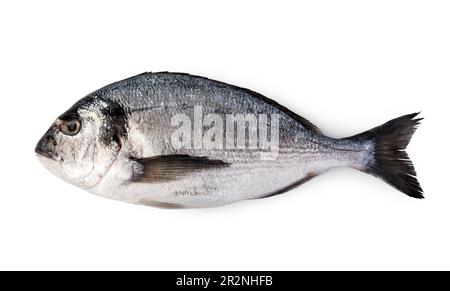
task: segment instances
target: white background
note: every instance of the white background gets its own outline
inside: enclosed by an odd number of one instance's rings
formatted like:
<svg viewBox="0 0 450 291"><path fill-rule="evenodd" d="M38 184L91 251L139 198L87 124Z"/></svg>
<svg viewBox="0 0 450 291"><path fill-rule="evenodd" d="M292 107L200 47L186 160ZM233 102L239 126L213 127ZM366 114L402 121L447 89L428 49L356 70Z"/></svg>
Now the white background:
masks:
<svg viewBox="0 0 450 291"><path fill-rule="evenodd" d="M0 269L205 269L276 270L450 269L450 193L448 186L449 119L447 101L450 95L450 7L447 1L226 1L122 1L78 1L68 4L57 1L3 1L0 5L0 40L1 120ZM288 193L269 199L242 202L215 209L191 210L166 210L132 205L97 197L63 182L45 170L35 158L34 145L56 117L83 96L104 85L142 72L162 70L188 72L256 90L309 119L331 136L342 137L358 133L401 115L421 110L425 119L408 148L426 195L425 201L407 197L376 178L347 168L332 171Z"/></svg>

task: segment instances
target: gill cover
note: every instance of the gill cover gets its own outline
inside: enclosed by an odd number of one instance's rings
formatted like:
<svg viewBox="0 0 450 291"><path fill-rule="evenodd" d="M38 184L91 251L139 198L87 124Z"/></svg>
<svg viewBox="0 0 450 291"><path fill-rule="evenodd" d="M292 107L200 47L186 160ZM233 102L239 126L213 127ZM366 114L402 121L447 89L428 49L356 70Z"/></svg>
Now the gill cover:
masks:
<svg viewBox="0 0 450 291"><path fill-rule="evenodd" d="M88 189L98 184L114 163L121 149L123 139L127 137L127 119L123 108L117 103L105 100L97 96L89 96L82 99L59 117L41 139L36 147L36 151L40 156L41 162L53 173L68 182L84 189Z"/></svg>

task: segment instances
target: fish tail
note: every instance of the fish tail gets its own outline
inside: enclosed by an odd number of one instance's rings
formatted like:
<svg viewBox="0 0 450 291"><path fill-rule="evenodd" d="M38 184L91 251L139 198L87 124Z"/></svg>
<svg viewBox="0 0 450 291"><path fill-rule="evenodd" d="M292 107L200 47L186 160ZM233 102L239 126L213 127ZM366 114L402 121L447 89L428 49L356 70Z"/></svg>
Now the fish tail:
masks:
<svg viewBox="0 0 450 291"><path fill-rule="evenodd" d="M416 198L424 198L422 189L416 177L416 172L412 163L405 150L412 136L423 118L415 118L419 113L408 114L392 120L382 125L352 137L350 139L362 142L368 142L372 145L367 163L364 168L363 171L380 178L407 195Z"/></svg>

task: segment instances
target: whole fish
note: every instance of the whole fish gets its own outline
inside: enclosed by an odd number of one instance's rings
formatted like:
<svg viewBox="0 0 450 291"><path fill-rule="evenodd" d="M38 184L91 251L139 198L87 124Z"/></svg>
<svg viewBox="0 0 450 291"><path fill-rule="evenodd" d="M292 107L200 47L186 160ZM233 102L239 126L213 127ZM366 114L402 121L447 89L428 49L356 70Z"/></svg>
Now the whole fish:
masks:
<svg viewBox="0 0 450 291"><path fill-rule="evenodd" d="M241 200L269 197L285 192L335 167L351 167L381 178L402 192L414 198L423 198L421 186L417 180L414 168L405 150L421 118L416 118L417 113L402 116L365 132L351 137L336 139L325 136L309 121L270 99L250 90L202 77L179 73L160 72L141 74L106 86L86 96L57 118L38 143L35 150L44 166L56 175L70 183L100 196L132 203L169 208L210 207L219 206Z"/></svg>

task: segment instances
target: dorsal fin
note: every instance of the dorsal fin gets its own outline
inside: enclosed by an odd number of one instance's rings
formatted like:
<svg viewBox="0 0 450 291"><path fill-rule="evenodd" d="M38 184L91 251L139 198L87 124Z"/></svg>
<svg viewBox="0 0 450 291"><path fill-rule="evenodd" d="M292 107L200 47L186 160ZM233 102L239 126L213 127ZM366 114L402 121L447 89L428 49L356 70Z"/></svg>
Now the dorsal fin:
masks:
<svg viewBox="0 0 450 291"><path fill-rule="evenodd" d="M147 72L137 75L133 77L129 78L130 79L137 77L151 75L165 75L163 74L172 75L176 75L205 80L210 81L217 85L233 89L244 92L248 94L252 97L260 100L274 107L283 112L301 124L305 129L310 130L316 133L322 134L321 130L307 119L295 113L284 106L269 98L259 93L246 88L241 87L230 84L212 79L200 76L190 74L186 73L176 72L160 71L162 72Z"/></svg>
<svg viewBox="0 0 450 291"><path fill-rule="evenodd" d="M284 106L269 98L261 94L248 89L239 87L233 85L229 85L238 89L243 90L250 94L254 97L263 101L269 104L283 112L301 124L305 129L310 130L316 133L322 134L321 130L307 119L295 113Z"/></svg>
<svg viewBox="0 0 450 291"><path fill-rule="evenodd" d="M305 118L302 117L292 112L291 113L296 116L290 116L299 122L304 128L312 131L319 134L323 134L321 130L315 125Z"/></svg>
<svg viewBox="0 0 450 291"><path fill-rule="evenodd" d="M256 92L249 89L238 87L233 85L229 85L236 88L237 89L243 90L254 97L265 102L265 103L269 104L283 112L301 124L305 129L310 130L316 133L322 134L321 130L315 125L305 118L295 113L289 109L275 101L261 94Z"/></svg>
<svg viewBox="0 0 450 291"><path fill-rule="evenodd" d="M187 73L171 72L156 72L150 74L170 74L186 76L196 78L208 80L216 83L217 84L245 92L253 97L273 106L274 107L285 113L292 118L301 124L305 129L310 130L316 133L322 134L321 130L315 125L305 118L295 113L284 106L269 98L259 93L246 88L241 87L215 80L200 76L192 75Z"/></svg>

